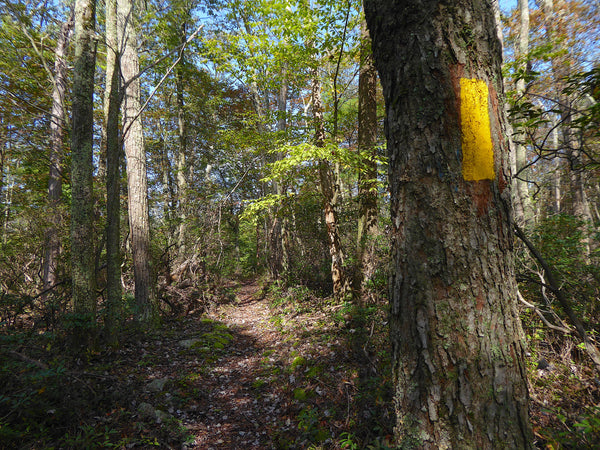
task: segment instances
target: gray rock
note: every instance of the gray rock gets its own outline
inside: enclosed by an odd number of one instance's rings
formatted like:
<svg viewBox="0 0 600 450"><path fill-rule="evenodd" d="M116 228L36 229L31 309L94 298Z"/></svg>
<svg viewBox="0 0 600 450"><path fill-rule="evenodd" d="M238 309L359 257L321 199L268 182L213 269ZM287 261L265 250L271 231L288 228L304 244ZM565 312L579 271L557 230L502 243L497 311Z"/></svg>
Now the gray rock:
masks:
<svg viewBox="0 0 600 450"><path fill-rule="evenodd" d="M156 423L162 423L168 421L168 420L173 417L169 414L161 410L156 409L155 412Z"/></svg>
<svg viewBox="0 0 600 450"><path fill-rule="evenodd" d="M200 341L201 340L197 338L193 338L191 339L183 340L179 342L179 345L187 349L191 348L194 344Z"/></svg>
<svg viewBox="0 0 600 450"><path fill-rule="evenodd" d="M146 390L152 392L161 392L163 389L168 380L168 377L163 377L165 378L156 379L151 382L146 386Z"/></svg>
<svg viewBox="0 0 600 450"><path fill-rule="evenodd" d="M157 423L163 423L174 417L169 414L161 410L154 408L151 404L143 402L139 405L138 410L139 415L143 420L154 421Z"/></svg>
<svg viewBox="0 0 600 450"><path fill-rule="evenodd" d="M144 402L145 403L141 403L138 407L138 413L142 419L154 420L156 419L156 415L154 407L148 403Z"/></svg>

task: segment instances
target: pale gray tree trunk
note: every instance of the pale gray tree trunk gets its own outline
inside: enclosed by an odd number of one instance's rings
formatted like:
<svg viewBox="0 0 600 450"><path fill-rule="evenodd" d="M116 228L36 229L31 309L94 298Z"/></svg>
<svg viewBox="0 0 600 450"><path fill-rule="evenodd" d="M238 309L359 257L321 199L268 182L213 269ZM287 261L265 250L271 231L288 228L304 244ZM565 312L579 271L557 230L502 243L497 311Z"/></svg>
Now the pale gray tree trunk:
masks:
<svg viewBox="0 0 600 450"><path fill-rule="evenodd" d="M528 419L528 395L522 331L516 301L511 214L510 172L501 69L501 50L490 2L419 0L365 0L365 10L386 105L391 205L392 271L390 281L390 327L395 385L396 435L398 448L449 449L532 448L532 434Z"/></svg>
<svg viewBox="0 0 600 450"><path fill-rule="evenodd" d="M46 245L43 269L43 287L44 291L55 285L57 281L57 263L61 247L59 236L59 231L62 221L62 216L60 207L62 194L62 185L65 131L66 125L65 95L67 83L67 52L74 23L72 17L62 24L56 47L55 58L50 127L50 163L48 189L48 204L50 211L50 225L45 235Z"/></svg>
<svg viewBox="0 0 600 450"><path fill-rule="evenodd" d="M94 252L96 237L94 232L93 195L93 100L96 53L95 30L95 19L96 5L94 0L76 0L74 20L74 44L75 42L72 102L71 161L71 186L72 192L71 217L72 288L74 313L78 316L76 320L94 325L96 310L96 286ZM80 330L81 344L89 344L90 337L88 330Z"/></svg>
<svg viewBox="0 0 600 450"><path fill-rule="evenodd" d="M534 218L533 205L529 193L527 181L529 172L526 168L527 162L527 151L525 143L525 133L521 131L515 134L514 138L515 144L515 163L516 167L515 188L516 192L515 213L515 219L520 225L525 226L531 224ZM525 73L528 69L529 35L529 11L528 0L519 0L518 4L519 8L519 27L518 42L516 48L516 55L520 70ZM521 78L516 82L516 94L518 97L526 95L526 87L525 80Z"/></svg>

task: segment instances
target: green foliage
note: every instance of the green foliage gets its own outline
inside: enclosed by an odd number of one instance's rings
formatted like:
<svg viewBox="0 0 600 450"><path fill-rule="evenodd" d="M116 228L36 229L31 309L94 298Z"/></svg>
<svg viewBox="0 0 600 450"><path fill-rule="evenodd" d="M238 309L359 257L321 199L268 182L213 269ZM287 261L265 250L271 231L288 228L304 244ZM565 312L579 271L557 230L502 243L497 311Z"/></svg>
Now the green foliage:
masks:
<svg viewBox="0 0 600 450"><path fill-rule="evenodd" d="M588 256L586 248L586 239L589 239L589 231L588 224L572 216L565 214L558 214L547 218L540 222L534 233L534 238L536 246L552 268L559 284L565 288L574 298L573 306L578 313L582 315L584 320L591 320L593 327L597 322L596 313L600 306L597 299L600 291L600 274L596 262L599 255L595 253Z"/></svg>
<svg viewBox="0 0 600 450"><path fill-rule="evenodd" d="M319 443L325 441L329 436L329 431L326 429L320 426L320 418L321 412L309 405L301 410L298 416L298 427L302 432L304 437L313 443ZM296 392L294 392L294 396L296 397Z"/></svg>
<svg viewBox="0 0 600 450"><path fill-rule="evenodd" d="M547 218L540 223L536 230L535 239L536 246L548 261L559 273L564 278L568 278L575 271L581 270L585 265L584 260L583 229L584 223L580 220L572 216L565 214L558 214Z"/></svg>
<svg viewBox="0 0 600 450"><path fill-rule="evenodd" d="M559 407L555 409L547 409L545 413L556 417L561 425L559 429L544 429L542 435L547 442L552 443L554 449L559 447L570 448L587 449L591 450L597 448L600 443L600 407L596 406L583 408L581 413L578 417L574 417L568 412Z"/></svg>
<svg viewBox="0 0 600 450"><path fill-rule="evenodd" d="M0 350L0 384L3 388L0 398L0 447L18 446L20 442L32 439L52 439L62 423L72 421L77 414L76 410L60 408L64 400L69 394L66 381L65 368L60 363L47 367L15 358L10 354L12 346L4 344Z"/></svg>

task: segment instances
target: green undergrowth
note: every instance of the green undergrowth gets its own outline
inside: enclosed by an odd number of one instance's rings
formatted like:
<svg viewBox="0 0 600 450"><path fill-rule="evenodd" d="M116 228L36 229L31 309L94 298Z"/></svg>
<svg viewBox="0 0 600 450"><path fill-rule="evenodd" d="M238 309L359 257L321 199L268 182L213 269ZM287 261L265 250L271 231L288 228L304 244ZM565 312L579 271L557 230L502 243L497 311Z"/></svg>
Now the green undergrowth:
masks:
<svg viewBox="0 0 600 450"><path fill-rule="evenodd" d="M319 449L354 448L384 448L392 433L391 372L385 323L387 315L385 307L374 305L364 308L313 296L304 288L262 291L256 298L266 297L271 303L270 329L263 336L266 340L244 338L248 347L240 348L238 329L205 317L173 317L144 334L134 327L123 330L118 346L75 354L70 353L66 337L59 334L17 333L0 336L0 448L67 448L80 449L123 448L181 448L195 438L177 414L183 410L188 421L204 421L208 412L223 408L221 414L232 415L222 406L214 405L208 398L207 389L220 389L219 375L232 373L228 367L237 368L229 383L244 390L257 405L277 399L280 410L269 424L265 424L267 447ZM245 307L228 301L225 309ZM250 329L246 333L260 333L262 329ZM248 418L241 419L243 427L248 425ZM254 412L262 419L261 410ZM250 357L254 363L244 363Z"/></svg>
<svg viewBox="0 0 600 450"><path fill-rule="evenodd" d="M387 307L382 304L360 307L351 303L319 298L311 295L305 288L283 288L277 286L268 293L272 312L271 323L277 327L290 345L289 351L285 357L285 371L290 381L288 388L295 406L295 418L298 435L292 442L289 435L280 437L279 446L283 448L309 448L313 449L342 448L379 449L394 448L390 445L393 422L391 363L387 330Z"/></svg>
<svg viewBox="0 0 600 450"><path fill-rule="evenodd" d="M529 355L527 367L531 393L532 423L535 434L537 448L557 449L600 449L600 385L597 374L587 356L575 338L571 336L560 336L548 330L536 327L531 329L527 336ZM536 322L528 320L525 324L531 326ZM544 361L543 369L540 368L540 361Z"/></svg>
<svg viewBox="0 0 600 450"><path fill-rule="evenodd" d="M0 335L0 449L41 449L169 448L178 447L194 439L181 421L167 412L188 405L200 396L198 385L207 375L202 365L196 372L176 371L177 376L170 376L163 392L149 392L147 386L154 379L148 375L179 360L158 351L166 345L177 351L181 339L189 337L189 332L180 328L183 322L178 319L166 323L148 333L140 335L134 327L129 334L124 328L119 349L107 348L74 354L70 352L67 338L57 333L16 333ZM197 342L186 351L190 354L200 353L208 360L213 361L226 350L233 337L224 324L203 319L195 329ZM152 404L153 416L145 416L138 410L142 403Z"/></svg>

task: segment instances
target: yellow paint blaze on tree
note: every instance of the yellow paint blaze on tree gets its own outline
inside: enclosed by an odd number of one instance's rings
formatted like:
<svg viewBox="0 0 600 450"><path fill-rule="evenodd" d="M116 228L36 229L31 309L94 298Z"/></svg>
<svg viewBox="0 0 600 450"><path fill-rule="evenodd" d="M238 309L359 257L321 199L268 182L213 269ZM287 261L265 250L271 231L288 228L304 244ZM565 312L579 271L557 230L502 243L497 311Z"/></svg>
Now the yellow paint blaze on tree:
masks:
<svg viewBox="0 0 600 450"><path fill-rule="evenodd" d="M460 82L462 146L462 176L467 181L475 181L495 178L493 147L491 137L490 122L488 106L488 86L483 80L461 78Z"/></svg>

